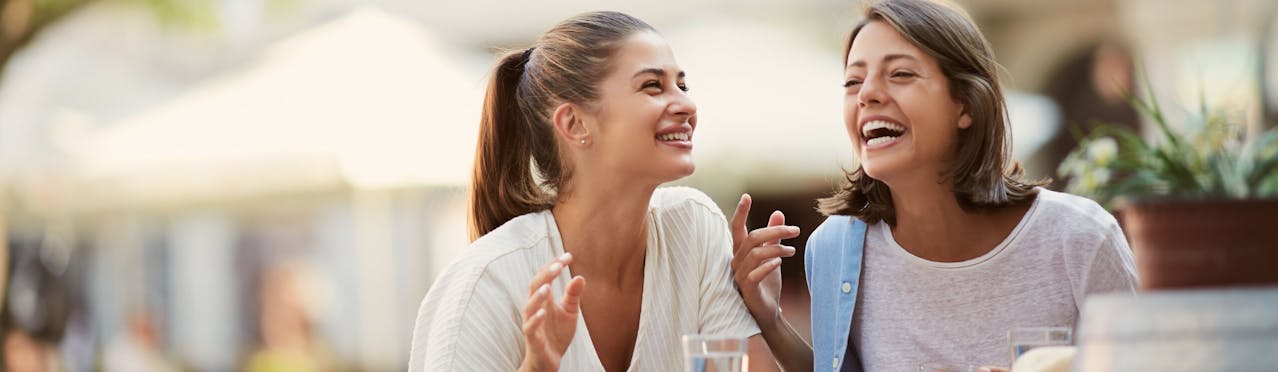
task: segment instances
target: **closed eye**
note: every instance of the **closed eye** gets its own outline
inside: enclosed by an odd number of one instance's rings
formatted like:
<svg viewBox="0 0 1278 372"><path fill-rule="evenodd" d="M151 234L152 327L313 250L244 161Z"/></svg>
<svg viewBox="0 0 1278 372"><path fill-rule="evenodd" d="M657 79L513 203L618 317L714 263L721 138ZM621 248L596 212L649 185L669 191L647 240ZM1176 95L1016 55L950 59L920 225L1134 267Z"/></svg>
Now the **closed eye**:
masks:
<svg viewBox="0 0 1278 372"><path fill-rule="evenodd" d="M856 86L861 84L862 83L860 80L852 79L851 80L847 80L843 85L843 87L848 88Z"/></svg>
<svg viewBox="0 0 1278 372"><path fill-rule="evenodd" d="M906 78L918 76L914 73L909 71L897 71L892 74L891 77L900 78Z"/></svg>
<svg viewBox="0 0 1278 372"><path fill-rule="evenodd" d="M678 83L677 86L680 90L686 93L690 91L689 87L685 84L687 83Z"/></svg>

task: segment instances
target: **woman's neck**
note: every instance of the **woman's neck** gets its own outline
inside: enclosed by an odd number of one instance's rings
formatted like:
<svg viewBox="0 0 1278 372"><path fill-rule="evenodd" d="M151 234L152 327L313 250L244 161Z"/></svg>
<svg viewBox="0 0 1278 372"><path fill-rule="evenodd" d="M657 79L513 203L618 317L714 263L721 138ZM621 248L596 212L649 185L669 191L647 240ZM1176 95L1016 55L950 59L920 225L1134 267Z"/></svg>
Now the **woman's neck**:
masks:
<svg viewBox="0 0 1278 372"><path fill-rule="evenodd" d="M918 257L937 262L958 262L981 256L993 248L1001 238L991 245L988 234L990 226L987 214L969 212L963 209L954 193L950 182L921 181L917 182L902 182L890 185L896 220L892 229L893 237L905 249Z"/></svg>
<svg viewBox="0 0 1278 372"><path fill-rule="evenodd" d="M648 238L648 207L656 186L643 187L621 183L598 182L587 188L574 187L566 188L552 210L565 250L573 254L573 263L570 268L574 275L584 275L593 283L623 287L642 282L642 273Z"/></svg>

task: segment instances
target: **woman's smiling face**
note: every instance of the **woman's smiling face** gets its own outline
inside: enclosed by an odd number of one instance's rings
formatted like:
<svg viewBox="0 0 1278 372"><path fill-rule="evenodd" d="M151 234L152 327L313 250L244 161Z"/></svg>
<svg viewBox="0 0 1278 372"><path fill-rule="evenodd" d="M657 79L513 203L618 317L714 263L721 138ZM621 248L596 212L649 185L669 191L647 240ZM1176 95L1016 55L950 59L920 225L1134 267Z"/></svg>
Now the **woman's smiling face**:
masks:
<svg viewBox="0 0 1278 372"><path fill-rule="evenodd" d="M922 172L937 175L948 170L953 160L959 131L971 126L971 119L964 113L963 108L951 95L949 82L936 60L913 44L887 22L876 20L868 23L858 32L849 49L845 71L844 120L854 149L867 175L890 184L903 176Z"/></svg>
<svg viewBox="0 0 1278 372"><path fill-rule="evenodd" d="M697 107L687 93L685 74L676 62L673 52L664 39L654 32L639 32L626 39L612 58L612 68L600 85L601 96L586 116L595 143L594 152L583 161L596 162L610 173L620 172L623 177L635 177L638 182L665 183L693 174L695 167L691 154L693 134L697 124Z"/></svg>

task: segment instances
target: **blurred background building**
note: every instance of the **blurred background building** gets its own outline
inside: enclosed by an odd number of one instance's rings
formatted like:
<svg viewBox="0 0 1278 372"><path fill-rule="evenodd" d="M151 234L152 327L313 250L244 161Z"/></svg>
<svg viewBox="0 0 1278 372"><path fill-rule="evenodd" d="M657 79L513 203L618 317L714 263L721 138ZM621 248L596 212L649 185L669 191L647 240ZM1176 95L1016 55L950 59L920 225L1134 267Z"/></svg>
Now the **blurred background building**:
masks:
<svg viewBox="0 0 1278 372"><path fill-rule="evenodd" d="M466 247L465 196L487 70L499 50L524 47L558 20L602 6L634 14L663 32L685 70L700 111L696 174L678 183L706 190L728 213L741 192L755 196L751 225L761 225L772 210L781 210L806 233L790 243L798 247L822 218L813 211L814 199L827 193L855 163L842 123L841 51L859 8L856 1L813 0L689 1L659 0L600 3L586 0L429 2L402 0L5 0L0 2L0 258L5 370L250 370L254 371L393 370L404 368L418 303L436 274ZM976 18L1005 66L1016 155L1033 175L1050 176L1074 142L1069 127L1086 129L1100 121L1141 128L1143 124L1124 98L1147 80L1156 82L1153 94L1181 115L1204 100L1243 111L1251 124L1273 126L1278 117L1278 6L1267 0L960 0ZM785 262L787 313L801 330L807 328L801 258Z"/></svg>

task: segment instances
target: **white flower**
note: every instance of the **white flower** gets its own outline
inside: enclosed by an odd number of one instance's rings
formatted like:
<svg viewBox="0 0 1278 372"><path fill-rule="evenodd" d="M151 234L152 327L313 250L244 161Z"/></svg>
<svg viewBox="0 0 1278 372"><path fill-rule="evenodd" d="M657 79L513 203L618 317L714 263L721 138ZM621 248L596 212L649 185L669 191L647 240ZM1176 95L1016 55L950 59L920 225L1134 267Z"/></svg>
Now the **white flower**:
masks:
<svg viewBox="0 0 1278 372"><path fill-rule="evenodd" d="M1117 141L1110 137L1102 137L1089 142L1087 149L1087 157L1094 163L1099 166L1104 167L1111 163L1117 155L1118 149Z"/></svg>
<svg viewBox="0 0 1278 372"><path fill-rule="evenodd" d="M1109 169L1105 168L1095 168L1083 174L1081 181L1081 187L1089 192L1094 192L1107 185L1111 178L1111 173Z"/></svg>

